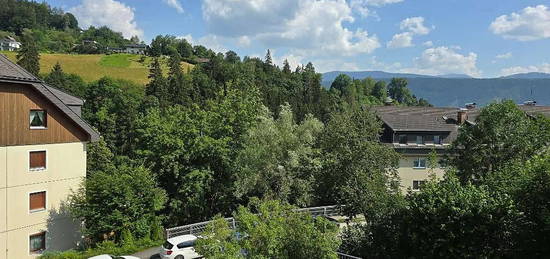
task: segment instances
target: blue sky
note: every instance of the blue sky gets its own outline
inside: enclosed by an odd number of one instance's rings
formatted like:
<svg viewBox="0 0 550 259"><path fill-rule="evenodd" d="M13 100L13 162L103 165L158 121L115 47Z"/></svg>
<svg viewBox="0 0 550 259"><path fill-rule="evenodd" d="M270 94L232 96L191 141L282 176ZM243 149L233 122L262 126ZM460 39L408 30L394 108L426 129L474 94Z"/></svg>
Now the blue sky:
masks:
<svg viewBox="0 0 550 259"><path fill-rule="evenodd" d="M105 25L122 32L125 36L137 35L148 43L158 34L168 34L186 38L196 44L201 44L218 51L234 50L241 56L264 56L267 49L272 50L275 62L280 63L287 58L293 66L312 61L319 72L338 70L381 70L391 72L408 72L434 75L455 73L466 74L477 77L489 77L528 72L550 72L550 1L532 0L47 0L50 5L75 13L82 27Z"/></svg>

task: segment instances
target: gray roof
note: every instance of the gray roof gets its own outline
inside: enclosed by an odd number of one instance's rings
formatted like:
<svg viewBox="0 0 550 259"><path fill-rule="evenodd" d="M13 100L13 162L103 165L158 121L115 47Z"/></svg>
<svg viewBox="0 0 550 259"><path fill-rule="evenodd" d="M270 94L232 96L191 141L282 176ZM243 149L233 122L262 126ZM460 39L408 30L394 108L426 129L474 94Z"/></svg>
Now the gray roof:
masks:
<svg viewBox="0 0 550 259"><path fill-rule="evenodd" d="M454 132L458 131L457 116L459 108L445 107L417 107L395 106L381 106L373 108L376 113L386 125L395 131L437 131ZM519 108L530 115L541 114L550 118L550 106L540 106L518 105ZM467 117L467 122L474 123L480 112L480 108L466 109Z"/></svg>
<svg viewBox="0 0 550 259"><path fill-rule="evenodd" d="M12 62L4 55L0 54L0 82L17 83L30 86L41 94L77 125L89 135L89 141L97 141L99 138L99 133L96 131L88 124L74 111L68 107L72 105L82 105L84 101L79 98L70 95L56 88L49 86L16 64Z"/></svg>
<svg viewBox="0 0 550 259"><path fill-rule="evenodd" d="M378 107L373 107L376 113L384 123L395 131L439 131L448 132L455 131L459 128L456 122L457 114L457 108L420 107L388 106L382 106Z"/></svg>

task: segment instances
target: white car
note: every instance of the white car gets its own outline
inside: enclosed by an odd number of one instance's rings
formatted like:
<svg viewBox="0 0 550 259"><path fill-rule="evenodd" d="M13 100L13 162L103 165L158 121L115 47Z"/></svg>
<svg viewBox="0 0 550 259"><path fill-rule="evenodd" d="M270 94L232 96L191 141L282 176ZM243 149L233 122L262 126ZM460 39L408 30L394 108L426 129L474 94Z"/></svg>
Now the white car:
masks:
<svg viewBox="0 0 550 259"><path fill-rule="evenodd" d="M94 256L87 259L140 259L140 258L132 256L116 256L105 254L102 255Z"/></svg>
<svg viewBox="0 0 550 259"><path fill-rule="evenodd" d="M162 259L183 259L202 258L202 256L195 252L194 246L197 239L197 237L193 235L183 235L168 239L162 246L159 254Z"/></svg>

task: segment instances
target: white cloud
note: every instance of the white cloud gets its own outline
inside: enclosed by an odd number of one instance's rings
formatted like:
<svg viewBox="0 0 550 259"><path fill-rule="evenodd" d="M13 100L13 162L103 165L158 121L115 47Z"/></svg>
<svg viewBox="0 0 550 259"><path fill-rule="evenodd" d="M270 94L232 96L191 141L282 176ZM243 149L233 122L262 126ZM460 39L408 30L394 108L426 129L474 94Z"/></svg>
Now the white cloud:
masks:
<svg viewBox="0 0 550 259"><path fill-rule="evenodd" d="M436 75L454 73L461 73L476 77L480 76L481 71L479 71L476 65L478 55L472 52L466 55L460 54L455 51L457 48L443 46L439 47L431 48L424 50L421 56L414 59L413 62L415 67L402 69L402 72L416 73L432 75Z"/></svg>
<svg viewBox="0 0 550 259"><path fill-rule="evenodd" d="M512 57L512 53L510 52L505 53L494 56L498 59L508 59Z"/></svg>
<svg viewBox="0 0 550 259"><path fill-rule="evenodd" d="M191 34L187 34L179 37L177 38L185 39L190 43L193 45L200 45L204 46L209 49L212 49L214 52L219 53L219 52L224 53L228 51L224 46L223 42L227 40L225 38L210 34L204 36L199 38L194 38Z"/></svg>
<svg viewBox="0 0 550 259"><path fill-rule="evenodd" d="M85 28L91 26L107 26L117 32L121 32L125 38L129 38L133 36L138 36L141 38L143 35L143 31L138 26L135 20L134 13L134 9L120 2L113 0L83 0L81 4L68 10L76 16L81 26Z"/></svg>
<svg viewBox="0 0 550 259"><path fill-rule="evenodd" d="M183 13L184 11L184 10L181 4L178 0L163 0L165 3L174 8L175 8L178 13Z"/></svg>
<svg viewBox="0 0 550 259"><path fill-rule="evenodd" d="M518 13L514 12L508 15L503 15L496 18L491 24L489 28L495 34L500 35L507 39L512 39L522 41L529 41L547 38L550 38L550 11L546 5L538 5L534 7L526 7Z"/></svg>
<svg viewBox="0 0 550 259"><path fill-rule="evenodd" d="M412 18L407 18L400 23L400 29L404 31L408 31L413 33L417 35L424 35L428 34L431 30L430 28L424 26L424 18L422 17L410 17Z"/></svg>
<svg viewBox="0 0 550 259"><path fill-rule="evenodd" d="M279 47L287 48L297 55L304 56L318 55L323 56L338 55L349 56L364 53L370 53L381 46L376 35L369 35L366 31L359 28L353 31L345 27L344 23L354 23L351 6L343 0L281 0L277 1L259 0L204 0L203 5L203 16L212 34L235 38L246 36L251 42L258 41L270 48Z"/></svg>
<svg viewBox="0 0 550 259"><path fill-rule="evenodd" d="M413 46L412 41L413 34L410 32L405 32L403 33L395 34L392 39L387 43L387 47L390 48L400 48L409 47Z"/></svg>
<svg viewBox="0 0 550 259"><path fill-rule="evenodd" d="M425 26L423 17L411 17L403 20L400 24L400 30L405 31L394 35L390 41L386 44L388 48L402 48L415 46L412 42L413 36L418 35L425 35L430 33L431 29Z"/></svg>
<svg viewBox="0 0 550 259"><path fill-rule="evenodd" d="M363 1L367 4L365 5L376 6L381 6L389 4L400 3L398 2L402 2L405 0L365 0Z"/></svg>
<svg viewBox="0 0 550 259"><path fill-rule="evenodd" d="M513 67L505 68L500 71L501 76L506 76L514 74L523 73L537 72L544 73L550 73L550 63L544 63L539 65L523 66L517 66Z"/></svg>
<svg viewBox="0 0 550 259"><path fill-rule="evenodd" d="M431 41L427 41L422 44L422 45L426 47L432 47L433 46L433 42Z"/></svg>

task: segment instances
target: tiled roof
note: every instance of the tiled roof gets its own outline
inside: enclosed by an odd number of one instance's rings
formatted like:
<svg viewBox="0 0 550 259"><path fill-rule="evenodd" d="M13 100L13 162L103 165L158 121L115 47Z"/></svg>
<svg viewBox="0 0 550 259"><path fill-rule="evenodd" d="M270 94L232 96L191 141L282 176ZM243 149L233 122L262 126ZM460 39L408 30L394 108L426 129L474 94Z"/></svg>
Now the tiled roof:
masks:
<svg viewBox="0 0 550 259"><path fill-rule="evenodd" d="M71 105L82 105L84 101L53 87L47 85L19 66L10 61L8 58L0 54L0 81L25 85L32 87L40 93L62 112L79 126L83 130L90 136L89 141L97 141L99 138L99 134L88 124L73 110L67 107Z"/></svg>
<svg viewBox="0 0 550 259"><path fill-rule="evenodd" d="M456 118L457 108L416 107L389 106L382 106L373 108L384 123L395 131L443 131L447 132L456 131L458 127L456 123Z"/></svg>
<svg viewBox="0 0 550 259"><path fill-rule="evenodd" d="M39 81L36 77L8 59L5 55L1 54L0 55L0 78L9 79L21 80L30 81Z"/></svg>

